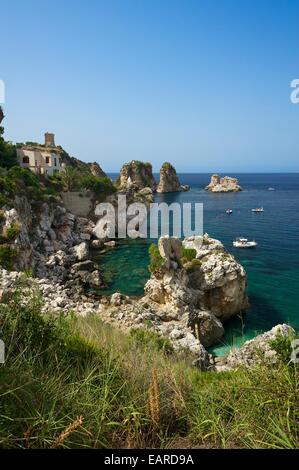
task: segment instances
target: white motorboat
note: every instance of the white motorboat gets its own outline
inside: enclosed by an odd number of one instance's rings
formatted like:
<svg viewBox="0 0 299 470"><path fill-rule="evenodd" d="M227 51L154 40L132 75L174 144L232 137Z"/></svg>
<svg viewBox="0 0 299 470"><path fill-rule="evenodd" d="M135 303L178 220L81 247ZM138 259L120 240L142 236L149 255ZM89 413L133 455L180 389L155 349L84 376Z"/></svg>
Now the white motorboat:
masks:
<svg viewBox="0 0 299 470"><path fill-rule="evenodd" d="M226 212L228 214L232 214L233 210L231 209L227 209Z"/></svg>
<svg viewBox="0 0 299 470"><path fill-rule="evenodd" d="M257 246L257 242L253 240L251 241L245 238L238 238L234 241L233 242L233 246L237 248L254 248Z"/></svg>
<svg viewBox="0 0 299 470"><path fill-rule="evenodd" d="M268 190L271 191L275 191L275 188L271 187L269 187Z"/></svg>
<svg viewBox="0 0 299 470"><path fill-rule="evenodd" d="M257 213L264 212L264 208L262 207L258 208L255 208L251 209L252 212Z"/></svg>

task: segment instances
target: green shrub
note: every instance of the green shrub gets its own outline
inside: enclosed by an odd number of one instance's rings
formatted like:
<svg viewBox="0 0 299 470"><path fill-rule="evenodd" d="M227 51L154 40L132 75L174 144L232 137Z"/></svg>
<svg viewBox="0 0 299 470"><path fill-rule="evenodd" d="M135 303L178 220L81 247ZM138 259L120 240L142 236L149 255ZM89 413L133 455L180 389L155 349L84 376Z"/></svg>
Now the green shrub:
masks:
<svg viewBox="0 0 299 470"><path fill-rule="evenodd" d="M92 191L96 193L112 193L116 191L116 189L113 184L110 178L106 177L99 177L91 174L83 177L80 184L81 188L83 189Z"/></svg>
<svg viewBox="0 0 299 470"><path fill-rule="evenodd" d="M20 233L21 229L21 227L19 223L15 222L16 223L12 223L5 231L5 234L7 241L13 241L17 238Z"/></svg>
<svg viewBox="0 0 299 470"><path fill-rule="evenodd" d="M0 266L9 271L11 271L13 268L14 263L16 258L18 254L18 250L10 247L10 246L9 246L4 245L0 246Z"/></svg>
<svg viewBox="0 0 299 470"><path fill-rule="evenodd" d="M193 261L196 257L197 253L195 249L189 248L183 248L182 251L182 255L181 260L182 264L184 264L188 262Z"/></svg>
<svg viewBox="0 0 299 470"><path fill-rule="evenodd" d="M173 169L175 168L171 165L172 164L168 162L164 162L162 166L163 169L168 170Z"/></svg>
<svg viewBox="0 0 299 470"><path fill-rule="evenodd" d="M19 166L14 166L10 168L4 173L2 171L0 174L0 190L4 197L2 197L0 201L0 205L6 204L14 198L15 194L25 194L31 199L42 200L45 193L45 189L37 176L32 172L28 169L22 168Z"/></svg>
<svg viewBox="0 0 299 470"><path fill-rule="evenodd" d="M15 146L11 143L10 142L6 142L2 136L3 136L4 131L3 127L0 127L0 167L10 168L11 166L16 165L17 161L16 150Z"/></svg>
<svg viewBox="0 0 299 470"><path fill-rule="evenodd" d="M270 342L270 346L275 350L279 357L285 364L289 364L291 359L292 349L292 342L295 338L295 335L293 336L286 337L280 333L278 333L275 339L271 341Z"/></svg>
<svg viewBox="0 0 299 470"><path fill-rule="evenodd" d="M28 276L25 276L20 282L19 289L13 294L8 306L0 304L0 318L2 318L1 338L7 346L7 353L14 355L19 354L26 350L30 351L30 354L38 354L42 353L46 359L54 353L60 360L67 361L67 365L81 365L87 361L91 361L98 353L97 349L86 340L77 334L73 334L71 327L71 319L60 316L55 316L50 313L46 314L41 314L41 309L43 304L41 296L39 292L30 289L26 291Z"/></svg>
<svg viewBox="0 0 299 470"><path fill-rule="evenodd" d="M57 190L55 188L51 187L47 187L45 190L45 193L49 196L57 196L58 194Z"/></svg>
<svg viewBox="0 0 299 470"><path fill-rule="evenodd" d="M140 347L148 349L153 349L158 351L162 351L167 354L173 353L174 349L170 340L159 335L151 331L139 328L130 330L130 335L134 342Z"/></svg>
<svg viewBox="0 0 299 470"><path fill-rule="evenodd" d="M202 261L199 259L196 258L191 261L187 261L181 260L181 261L184 266L184 268L191 271L195 269L200 267L202 265Z"/></svg>
<svg viewBox="0 0 299 470"><path fill-rule="evenodd" d="M80 185L81 176L78 170L72 166L68 166L64 168L64 169L59 175L59 179L60 183L65 191L74 191L78 189L79 189Z"/></svg>
<svg viewBox="0 0 299 470"><path fill-rule="evenodd" d="M161 256L158 248L156 244L153 243L149 248L150 261L149 270L152 273L154 273L157 269L161 267L165 261L165 259Z"/></svg>

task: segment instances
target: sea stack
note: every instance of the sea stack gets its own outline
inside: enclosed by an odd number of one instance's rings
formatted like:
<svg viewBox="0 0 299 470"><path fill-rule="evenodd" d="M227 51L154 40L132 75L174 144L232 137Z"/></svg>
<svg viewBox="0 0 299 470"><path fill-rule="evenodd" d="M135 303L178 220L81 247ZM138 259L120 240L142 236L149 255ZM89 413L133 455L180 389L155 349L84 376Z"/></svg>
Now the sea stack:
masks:
<svg viewBox="0 0 299 470"><path fill-rule="evenodd" d="M124 164L120 172L120 174L116 182L116 186L117 186L119 190L132 190L139 191L145 188L149 188L153 191L155 191L157 186L152 171L152 164L134 160L130 162L125 164Z"/></svg>
<svg viewBox="0 0 299 470"><path fill-rule="evenodd" d="M209 191L217 193L236 192L242 191L242 187L238 184L238 182L237 178L226 176L222 178L217 174L213 174L215 175L212 175L211 180L209 184L205 189Z"/></svg>
<svg viewBox="0 0 299 470"><path fill-rule="evenodd" d="M181 185L175 169L170 163L166 162L161 166L160 172L160 181L157 188L157 192L160 193L178 192L183 191L188 191L190 188L186 185Z"/></svg>

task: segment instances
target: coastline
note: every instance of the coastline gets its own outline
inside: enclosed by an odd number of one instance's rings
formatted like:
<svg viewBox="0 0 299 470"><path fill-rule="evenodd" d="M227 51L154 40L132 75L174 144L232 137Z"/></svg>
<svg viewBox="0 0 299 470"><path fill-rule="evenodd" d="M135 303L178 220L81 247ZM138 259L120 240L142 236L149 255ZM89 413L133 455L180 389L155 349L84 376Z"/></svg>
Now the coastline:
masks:
<svg viewBox="0 0 299 470"><path fill-rule="evenodd" d="M297 224L289 225L288 220L294 220L299 194L299 179L296 173L252 173L234 174L241 182L244 192L236 194L207 194L204 190L204 185L209 182L210 174L178 174L182 182L191 185L191 192L184 194L155 195L155 200L169 202L202 201L206 208L204 215L205 231L221 240L229 251L233 253L245 268L248 275L248 290L251 306L246 315L244 331L238 318L231 320L226 326L225 343L211 348L210 351L216 354L227 352L231 345L239 345L279 323L284 322L290 323L295 328L299 327L296 305L296 293L299 288L299 274L293 254L296 249L296 233L299 228ZM129 245L122 241L116 250L111 250L101 257L101 263L116 274L112 283L114 291L122 291L131 295L142 295L143 286L149 277L147 270L148 248L147 242L130 241ZM251 236L259 241L259 249L254 253L235 250L232 246L233 237L242 235ZM251 215L251 208L264 203L267 207L266 212L260 217ZM233 205L235 211L232 219L226 218L225 209ZM129 279L120 267L126 262L131 275ZM131 279L136 279L138 286L135 292ZM275 186L276 192L267 191L269 186ZM285 238L281 239L280 233L285 233ZM288 235L292 241L289 247ZM134 243L137 249L134 253Z"/></svg>

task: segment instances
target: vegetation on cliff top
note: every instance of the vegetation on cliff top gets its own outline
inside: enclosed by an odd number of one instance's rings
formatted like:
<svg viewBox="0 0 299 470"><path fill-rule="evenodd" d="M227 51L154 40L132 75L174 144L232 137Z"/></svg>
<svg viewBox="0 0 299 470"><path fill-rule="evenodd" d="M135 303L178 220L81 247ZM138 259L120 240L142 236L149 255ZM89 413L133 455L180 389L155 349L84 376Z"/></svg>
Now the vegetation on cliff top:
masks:
<svg viewBox="0 0 299 470"><path fill-rule="evenodd" d="M3 137L4 132L4 128L0 126L0 167L9 168L16 164L17 162L16 153L16 149L14 145L9 142L6 142Z"/></svg>
<svg viewBox="0 0 299 470"><path fill-rule="evenodd" d="M164 162L161 168L167 170L174 170L175 172L175 169L172 164L168 162Z"/></svg>
<svg viewBox="0 0 299 470"><path fill-rule="evenodd" d="M148 268L151 273L153 273L158 269L164 264L165 260L160 254L159 250L156 244L154 243L150 245L149 250L150 259L150 263Z"/></svg>
<svg viewBox="0 0 299 470"><path fill-rule="evenodd" d="M82 318L57 318L40 313L42 302L38 292L28 295L27 302L20 302L20 295L17 291L7 304L0 304L0 335L6 346L5 364L0 364L0 447L5 448L142 448L146 447L179 448L197 447L210 448L298 448L298 371L292 363L281 361L276 366L260 365L250 370L240 369L236 372L203 373L190 365L190 359L165 349L161 341L142 333L127 335L101 322L98 316ZM280 352L283 359L285 345Z"/></svg>
<svg viewBox="0 0 299 470"><path fill-rule="evenodd" d="M145 162L137 160L132 160L124 165L124 167L134 167L138 168L145 167L150 169L152 168L152 164L149 162Z"/></svg>
<svg viewBox="0 0 299 470"><path fill-rule="evenodd" d="M94 192L96 194L113 194L116 190L110 178L106 177L95 176L90 173L86 172L81 173L75 168L68 166L62 172L54 174L50 179L51 183L60 190L69 191L89 190Z"/></svg>

